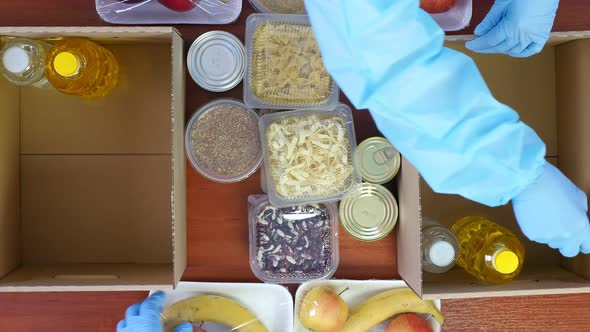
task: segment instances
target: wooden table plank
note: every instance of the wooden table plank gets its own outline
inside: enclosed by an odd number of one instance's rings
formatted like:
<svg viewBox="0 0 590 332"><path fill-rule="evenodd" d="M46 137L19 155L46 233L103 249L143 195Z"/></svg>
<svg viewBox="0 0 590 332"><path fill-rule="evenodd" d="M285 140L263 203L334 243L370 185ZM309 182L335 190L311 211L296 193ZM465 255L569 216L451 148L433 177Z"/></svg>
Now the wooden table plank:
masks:
<svg viewBox="0 0 590 332"><path fill-rule="evenodd" d="M258 175L242 183L233 185L218 185L205 180L189 167L188 171L188 248L189 266L184 276L184 280L223 281L256 281L248 265L247 249L248 245L246 212L246 199L249 194L259 192ZM590 294L580 295L451 300L443 302L443 311L447 319L444 331L586 331L590 325ZM0 294L0 331L39 331L113 331L117 321L121 319L127 306L144 298L145 292L99 293L86 292L82 293L16 293ZM2 0L0 4L0 26L84 26L105 25L94 11L94 0ZM341 262L336 277L357 279L374 278L392 278L397 276L394 237L371 244L359 243L341 231ZM555 26L556 31L590 30L590 4L585 0L562 0ZM187 78L187 117L201 105L213 99L223 97L242 98L241 86L227 93L217 94L204 91ZM246 0L244 11L237 23L226 26L178 26L187 44L203 32L213 29L225 29L243 39L245 17L253 11ZM359 141L377 133L368 112L355 112L355 122ZM473 23L460 33L472 33L475 23L482 20L493 0L475 0Z"/></svg>

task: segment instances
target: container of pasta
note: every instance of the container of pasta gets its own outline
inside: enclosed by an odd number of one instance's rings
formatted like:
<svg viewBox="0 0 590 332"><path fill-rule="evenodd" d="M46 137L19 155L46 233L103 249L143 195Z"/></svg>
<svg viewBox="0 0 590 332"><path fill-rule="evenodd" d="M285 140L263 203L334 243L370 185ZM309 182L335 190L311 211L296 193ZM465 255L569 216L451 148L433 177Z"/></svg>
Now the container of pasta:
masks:
<svg viewBox="0 0 590 332"><path fill-rule="evenodd" d="M247 105L253 108L280 109L331 109L337 105L339 97L339 89L325 68L318 45L308 19L306 15L253 14L248 17L246 29L246 49L248 62L244 87L244 100Z"/></svg>
<svg viewBox="0 0 590 332"><path fill-rule="evenodd" d="M347 105L339 104L332 110L298 110L265 115L259 121L267 188L271 204L276 207L287 207L296 205L335 201L340 200L352 191L362 180L354 165L353 158L356 146L356 140L351 109Z"/></svg>
<svg viewBox="0 0 590 332"><path fill-rule="evenodd" d="M264 13L289 14L303 14L306 12L304 2L304 0L250 0L250 2L255 9L259 12Z"/></svg>

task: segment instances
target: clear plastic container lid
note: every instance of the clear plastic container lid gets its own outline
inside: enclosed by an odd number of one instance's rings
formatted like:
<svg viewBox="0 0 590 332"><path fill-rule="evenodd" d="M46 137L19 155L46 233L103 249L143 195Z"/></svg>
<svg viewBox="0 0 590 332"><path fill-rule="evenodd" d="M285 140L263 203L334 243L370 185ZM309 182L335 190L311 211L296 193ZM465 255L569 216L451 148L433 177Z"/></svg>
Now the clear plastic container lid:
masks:
<svg viewBox="0 0 590 332"><path fill-rule="evenodd" d="M326 279L331 277L336 271L339 261L338 223L338 212L335 203L309 204L284 208L277 208L271 205L267 195L253 195L249 197L250 251L250 265L255 275L264 282L273 283L299 283L315 279Z"/></svg>
<svg viewBox="0 0 590 332"><path fill-rule="evenodd" d="M361 179L354 165L353 158L356 147L356 142L352 111L347 105L339 104L334 110L306 110L283 112L266 115L260 118L259 124L267 185L271 203L277 207L286 207L295 205L324 202L338 201L351 192Z"/></svg>
<svg viewBox="0 0 590 332"><path fill-rule="evenodd" d="M246 25L246 48L248 63L244 88L244 100L247 105L254 108L287 109L305 108L322 109L328 109L333 107L338 103L339 95L339 90L335 82L325 68L315 36L306 15L254 14L249 16Z"/></svg>
<svg viewBox="0 0 590 332"><path fill-rule="evenodd" d="M247 178L257 171L262 161L262 152L258 127L258 115L240 101L231 99L220 99L209 103L200 108L191 118L188 123L185 135L185 147L188 158L194 169L209 179L217 182L226 183L238 182Z"/></svg>
<svg viewBox="0 0 590 332"><path fill-rule="evenodd" d="M255 9L259 12L264 13L289 14L303 14L306 12L304 4L304 0L250 0L250 2Z"/></svg>
<svg viewBox="0 0 590 332"><path fill-rule="evenodd" d="M461 30L469 25L472 17L472 5L473 0L457 0L453 7L449 10L445 12L441 13L432 13L430 14L443 30L448 31L456 31Z"/></svg>
<svg viewBox="0 0 590 332"><path fill-rule="evenodd" d="M242 10L242 0L96 0L96 10L99 15L104 21L115 24L228 24L234 22L239 16Z"/></svg>

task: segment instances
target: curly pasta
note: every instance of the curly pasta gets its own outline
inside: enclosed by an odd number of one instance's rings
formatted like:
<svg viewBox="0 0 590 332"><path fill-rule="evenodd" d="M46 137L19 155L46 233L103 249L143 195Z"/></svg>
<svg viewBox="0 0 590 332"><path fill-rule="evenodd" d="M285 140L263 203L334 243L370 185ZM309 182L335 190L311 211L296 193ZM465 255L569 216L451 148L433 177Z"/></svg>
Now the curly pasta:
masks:
<svg viewBox="0 0 590 332"><path fill-rule="evenodd" d="M266 23L258 27L254 36L252 67L252 72L249 83L255 96L265 102L272 104L286 104L296 106L312 106L320 104L329 99L332 93L333 82L323 63L319 48L310 26L282 23Z"/></svg>

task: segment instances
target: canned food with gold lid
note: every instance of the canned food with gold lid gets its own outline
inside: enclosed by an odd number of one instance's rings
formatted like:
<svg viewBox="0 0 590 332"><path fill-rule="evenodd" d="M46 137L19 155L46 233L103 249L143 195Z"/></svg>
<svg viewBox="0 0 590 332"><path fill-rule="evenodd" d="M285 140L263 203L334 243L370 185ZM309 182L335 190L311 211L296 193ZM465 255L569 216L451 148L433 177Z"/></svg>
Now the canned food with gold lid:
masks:
<svg viewBox="0 0 590 332"><path fill-rule="evenodd" d="M394 146L386 139L382 137L373 137L367 139L358 145L354 157L356 166L364 181L376 184L383 184L392 180L397 174L400 168L401 160L400 154Z"/></svg>
<svg viewBox="0 0 590 332"><path fill-rule="evenodd" d="M343 227L350 235L359 240L368 242L380 240L388 235L394 228L398 219L398 205L396 199L388 189L381 185L364 183L358 186L356 194L341 201L339 211L340 221Z"/></svg>

